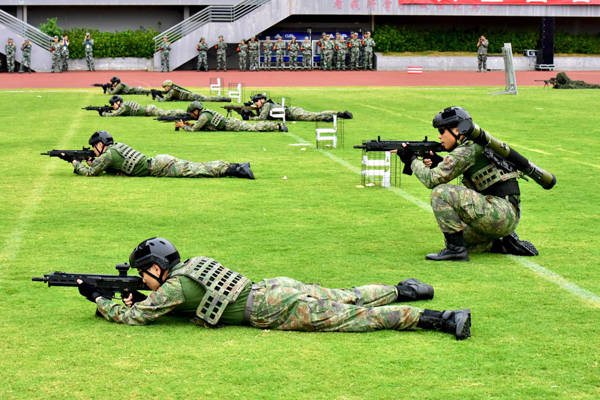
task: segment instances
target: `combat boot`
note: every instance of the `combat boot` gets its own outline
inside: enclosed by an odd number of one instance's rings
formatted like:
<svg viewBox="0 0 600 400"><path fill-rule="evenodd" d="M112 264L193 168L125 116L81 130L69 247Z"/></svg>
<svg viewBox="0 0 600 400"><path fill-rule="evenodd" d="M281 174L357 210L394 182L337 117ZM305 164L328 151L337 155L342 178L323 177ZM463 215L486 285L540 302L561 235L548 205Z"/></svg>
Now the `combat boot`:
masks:
<svg viewBox="0 0 600 400"><path fill-rule="evenodd" d="M426 255L426 260L441 261L469 261L468 253L464 243L463 232L461 231L454 233L444 233L446 245L446 247L437 253L431 253Z"/></svg>
<svg viewBox="0 0 600 400"><path fill-rule="evenodd" d="M441 311L425 309L418 322L416 327L428 330L438 330L447 333L454 334L457 340L463 340L470 337L471 317L470 309L457 310L453 311Z"/></svg>
<svg viewBox="0 0 600 400"><path fill-rule="evenodd" d="M520 240L516 232L512 232L510 235L500 238L494 240L490 252L494 253L509 254L523 256L537 256L539 253L535 247L531 242L527 241Z"/></svg>
<svg viewBox="0 0 600 400"><path fill-rule="evenodd" d="M224 176L228 176L242 178L251 179L255 179L255 178L251 170L249 162L239 164L235 163L230 164L225 172Z"/></svg>
<svg viewBox="0 0 600 400"><path fill-rule="evenodd" d="M431 285L425 284L414 278L410 278L400 282L396 285L398 296L396 301L401 302L405 301L428 300L434 298L434 289Z"/></svg>
<svg viewBox="0 0 600 400"><path fill-rule="evenodd" d="M346 111L336 113L338 118L347 119L351 119L353 118L353 114L350 112L346 110Z"/></svg>
<svg viewBox="0 0 600 400"><path fill-rule="evenodd" d="M279 131L284 132L288 132L288 128L286 124L284 123L278 123L278 125Z"/></svg>

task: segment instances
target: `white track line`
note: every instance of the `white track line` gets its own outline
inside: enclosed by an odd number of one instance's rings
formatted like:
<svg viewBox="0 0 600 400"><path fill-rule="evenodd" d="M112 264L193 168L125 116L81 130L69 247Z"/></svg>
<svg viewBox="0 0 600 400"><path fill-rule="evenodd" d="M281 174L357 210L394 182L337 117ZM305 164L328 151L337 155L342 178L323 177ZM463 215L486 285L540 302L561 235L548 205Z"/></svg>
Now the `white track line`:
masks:
<svg viewBox="0 0 600 400"><path fill-rule="evenodd" d="M506 257L518 263L532 271L539 276L555 284L575 296L596 307L600 307L600 296L567 280L560 275L530 260L530 258L506 255ZM400 188L391 187L387 188L397 195L414 204L421 209L430 213L434 213L429 204L411 195ZM360 175L361 170L342 159L327 151L319 149L318 151L325 155L337 163L349 170ZM305 139L288 132L287 131L286 135L293 138L297 141L306 141Z"/></svg>

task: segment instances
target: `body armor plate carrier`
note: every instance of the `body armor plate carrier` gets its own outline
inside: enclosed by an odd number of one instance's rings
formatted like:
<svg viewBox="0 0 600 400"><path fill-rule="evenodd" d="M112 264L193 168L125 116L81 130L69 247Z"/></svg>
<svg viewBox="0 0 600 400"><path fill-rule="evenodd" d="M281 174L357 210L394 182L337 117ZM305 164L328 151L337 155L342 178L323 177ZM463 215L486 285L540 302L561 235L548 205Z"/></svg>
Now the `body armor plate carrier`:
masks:
<svg viewBox="0 0 600 400"><path fill-rule="evenodd" d="M132 116L136 115L141 106L137 103L132 101L128 101L123 104L127 106L130 108L130 112Z"/></svg>
<svg viewBox="0 0 600 400"><path fill-rule="evenodd" d="M206 109L205 112L210 112L208 113L212 114L212 118L210 122L216 129L221 129L222 127L220 126L223 121L224 123L225 118L220 114L212 110L210 110Z"/></svg>
<svg viewBox="0 0 600 400"><path fill-rule="evenodd" d="M186 262L185 268L179 273L175 272L174 276L182 275L187 277L202 285L207 290L196 311L196 316L210 325L216 325L228 304L235 301L241 292L252 281L240 274L223 266L214 259L206 257L195 257Z"/></svg>
<svg viewBox="0 0 600 400"><path fill-rule="evenodd" d="M484 192L493 185L499 182L505 182L511 179L518 178L519 174L515 167L500 157L496 155L493 151L486 147L483 154L490 162L489 164L473 173L470 179L475 186L476 189L480 192Z"/></svg>
<svg viewBox="0 0 600 400"><path fill-rule="evenodd" d="M133 171L136 165L139 161L145 157L143 154L137 151L129 146L122 143L116 143L111 147L118 152L124 159L122 166L122 170L125 174L130 175Z"/></svg>

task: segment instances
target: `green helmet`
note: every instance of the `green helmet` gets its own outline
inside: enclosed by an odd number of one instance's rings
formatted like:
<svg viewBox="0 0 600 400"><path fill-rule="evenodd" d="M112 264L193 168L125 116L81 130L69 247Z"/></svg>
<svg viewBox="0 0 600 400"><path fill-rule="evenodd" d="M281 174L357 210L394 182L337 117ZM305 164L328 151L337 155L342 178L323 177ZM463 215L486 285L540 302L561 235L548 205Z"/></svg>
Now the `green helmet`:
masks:
<svg viewBox="0 0 600 400"><path fill-rule="evenodd" d="M197 110L201 111L203 110L203 106L201 102L199 101L193 101L188 105L187 110L188 113L192 113L193 111L197 109Z"/></svg>
<svg viewBox="0 0 600 400"><path fill-rule="evenodd" d="M174 84L172 80L166 80L162 82L162 86L163 88L167 86L173 86Z"/></svg>

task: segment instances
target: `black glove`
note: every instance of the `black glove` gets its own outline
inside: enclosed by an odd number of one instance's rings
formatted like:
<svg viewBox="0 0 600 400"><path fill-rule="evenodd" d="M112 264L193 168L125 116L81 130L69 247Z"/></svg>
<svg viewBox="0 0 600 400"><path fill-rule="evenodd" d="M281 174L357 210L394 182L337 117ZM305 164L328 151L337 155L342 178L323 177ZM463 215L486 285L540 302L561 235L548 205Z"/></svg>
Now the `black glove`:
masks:
<svg viewBox="0 0 600 400"><path fill-rule="evenodd" d="M103 116L103 112L106 110L100 109L98 110L97 110L99 114L99 116Z"/></svg>
<svg viewBox="0 0 600 400"><path fill-rule="evenodd" d="M407 147L402 147L400 148L399 148L397 153L398 155L402 161L406 166L410 166L413 160L417 158L417 156Z"/></svg>
<svg viewBox="0 0 600 400"><path fill-rule="evenodd" d="M132 302L135 303L141 302L145 300L147 297L147 296L140 292L136 290L132 291L128 291L128 290L124 293L123 294L123 298L125 298L129 296L129 294L132 294Z"/></svg>
<svg viewBox="0 0 600 400"><path fill-rule="evenodd" d="M440 156L436 153L433 153L433 155L430 155L423 157L429 159L432 161L432 164L430 168L435 168L444 158Z"/></svg>
<svg viewBox="0 0 600 400"><path fill-rule="evenodd" d="M95 286L84 281L80 284L78 284L78 288L81 295L85 297L90 301L95 303L97 298L103 296L99 289Z"/></svg>

